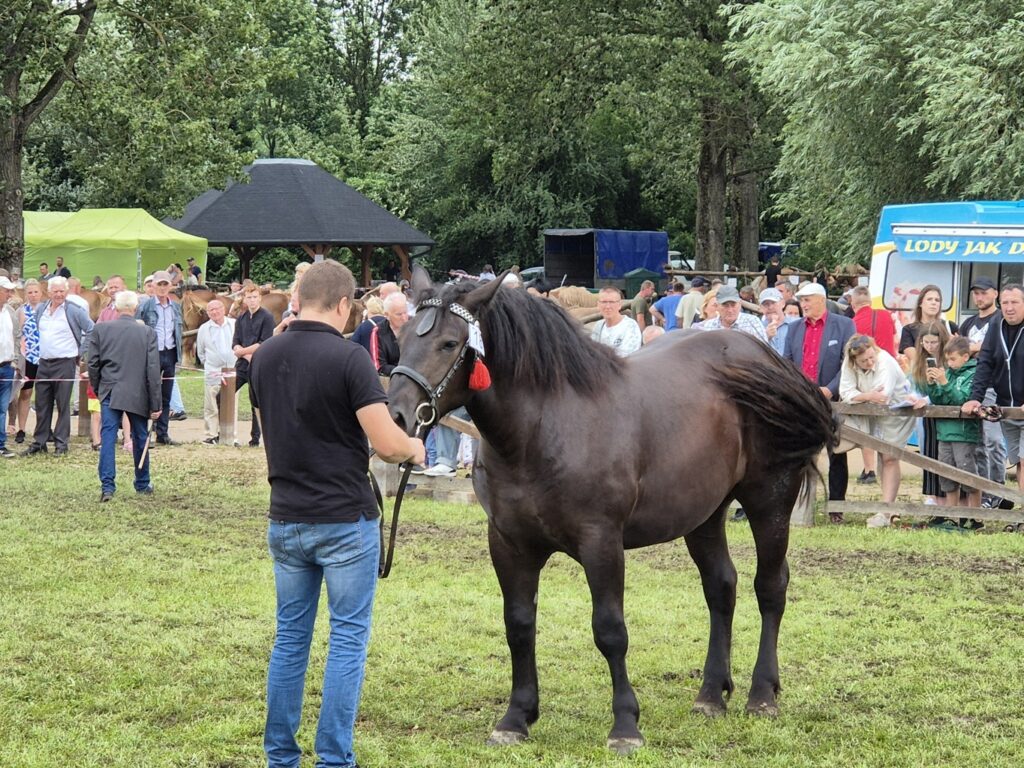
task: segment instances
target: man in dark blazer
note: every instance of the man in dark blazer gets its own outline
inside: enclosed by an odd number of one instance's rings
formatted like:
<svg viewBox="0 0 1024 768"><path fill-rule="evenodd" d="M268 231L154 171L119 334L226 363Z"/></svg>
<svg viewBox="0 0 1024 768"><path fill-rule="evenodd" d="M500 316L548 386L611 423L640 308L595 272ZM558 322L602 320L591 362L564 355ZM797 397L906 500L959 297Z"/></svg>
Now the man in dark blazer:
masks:
<svg viewBox="0 0 1024 768"><path fill-rule="evenodd" d="M139 297L132 291L123 291L116 294L114 301L119 317L114 321L97 324L93 331L88 366L89 380L101 404L101 443L98 469L101 485L101 502L110 501L115 491L117 432L126 414L131 425L135 476L134 486L137 493L150 495L153 490L150 480L147 440L147 417L156 420L161 416L161 364L155 331L135 318Z"/></svg>
<svg viewBox="0 0 1024 768"><path fill-rule="evenodd" d="M854 321L844 316L828 312L826 292L823 286L817 283L810 283L795 293L804 315L803 320L792 324L787 337L784 356L795 363L809 379L818 385L823 395L832 400L838 400L840 377L846 343L855 333ZM833 454L829 469L829 500L845 500L848 483L848 464L846 454ZM842 513L829 513L832 522L842 522Z"/></svg>

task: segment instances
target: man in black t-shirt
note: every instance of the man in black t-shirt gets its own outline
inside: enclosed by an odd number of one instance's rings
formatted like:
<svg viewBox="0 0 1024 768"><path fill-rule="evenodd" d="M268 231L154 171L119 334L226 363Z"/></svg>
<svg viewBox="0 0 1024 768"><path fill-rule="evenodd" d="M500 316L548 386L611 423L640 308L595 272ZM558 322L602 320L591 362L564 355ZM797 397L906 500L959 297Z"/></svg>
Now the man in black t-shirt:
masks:
<svg viewBox="0 0 1024 768"><path fill-rule="evenodd" d="M261 295L258 287L250 284L244 291L243 299L246 309L236 320L232 348L237 359L235 369L235 388L236 392L249 381L249 362L260 345L272 337L274 330L274 320L271 313L261 307ZM260 438L260 428L257 418L252 418L250 447L258 447Z"/></svg>
<svg viewBox="0 0 1024 768"><path fill-rule="evenodd" d="M968 339L973 357L977 357L990 330L998 328L1002 317L996 306L998 295L995 282L990 278L981 275L971 282L971 298L979 313L966 319L960 326L960 335ZM999 483L1005 483L1006 451L1001 428L997 423L985 420L982 424L982 438L977 447L976 460L979 475ZM982 499L982 508L996 508L1002 500L985 492ZM986 390L982 404L987 405L996 404L996 392L990 387Z"/></svg>
<svg viewBox="0 0 1024 768"><path fill-rule="evenodd" d="M995 390L997 406L1020 407L1024 402L1024 346L1020 343L1024 333L1024 287L1018 284L1011 284L1003 287L1000 293L1002 318L994 322L986 335L980 352L969 400L960 408L964 414L977 414L986 391L991 388ZM1007 448L1007 460L1012 465L1020 465L1022 456L1022 433L1024 429L1024 420L1014 419L1004 419L999 423ZM1018 485L1024 490L1024 475L1018 467Z"/></svg>
<svg viewBox="0 0 1024 768"><path fill-rule="evenodd" d="M268 671L265 747L269 766L298 765L302 753L294 738L300 721L305 674L322 581L326 582L331 631L316 740L319 760L328 765L355 765L353 733L363 679L380 548L376 502L368 481L369 444L387 462L425 462L423 441L408 437L392 420L387 409L387 399L366 350L342 336L355 290L351 271L333 260L324 260L308 269L298 289L301 318L293 321L284 333L265 341L253 355L250 373L250 398L256 415L262 420L271 489L268 541L274 568L277 602L277 631Z"/></svg>

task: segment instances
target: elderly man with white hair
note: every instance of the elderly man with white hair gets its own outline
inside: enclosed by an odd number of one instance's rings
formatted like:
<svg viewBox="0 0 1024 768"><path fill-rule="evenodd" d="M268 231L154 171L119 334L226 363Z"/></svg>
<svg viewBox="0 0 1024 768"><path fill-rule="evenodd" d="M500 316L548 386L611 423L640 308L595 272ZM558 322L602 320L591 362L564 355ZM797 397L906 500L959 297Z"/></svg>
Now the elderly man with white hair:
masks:
<svg viewBox="0 0 1024 768"><path fill-rule="evenodd" d="M159 419L161 407L161 373L156 331L135 319L139 298L133 291L122 291L115 294L114 303L119 315L117 320L97 325L93 332L88 368L90 382L101 404L101 442L98 471L101 484L100 502L110 501L116 491L116 435L124 417L128 418L132 434L135 492L148 495L153 492L149 470L149 453L146 449L147 435L147 418Z"/></svg>
<svg viewBox="0 0 1024 768"><path fill-rule="evenodd" d="M35 385L36 425L33 441L23 455L29 456L46 452L51 434L55 439L55 455L67 455L70 435L70 401L73 383L76 379L79 361L86 357L94 325L87 312L66 301L68 286L67 278L53 276L48 283L48 300L36 307L35 316L39 335L40 357ZM58 414L56 425L51 429L54 406Z"/></svg>
<svg viewBox="0 0 1024 768"><path fill-rule="evenodd" d="M371 358L380 375L390 375L394 367L398 365L400 352L397 335L408 320L409 314L405 296L400 292L389 294L384 301L384 313L387 321L372 329L370 339L370 346Z"/></svg>
<svg viewBox="0 0 1024 768"><path fill-rule="evenodd" d="M224 368L234 368L236 358L232 346L236 320L226 316L226 308L220 300L213 299L208 302L206 310L209 320L199 327L196 345L196 354L204 363L204 416L205 434L203 443L207 445L216 445L219 441L219 396L225 380ZM231 381L232 388L235 382Z"/></svg>

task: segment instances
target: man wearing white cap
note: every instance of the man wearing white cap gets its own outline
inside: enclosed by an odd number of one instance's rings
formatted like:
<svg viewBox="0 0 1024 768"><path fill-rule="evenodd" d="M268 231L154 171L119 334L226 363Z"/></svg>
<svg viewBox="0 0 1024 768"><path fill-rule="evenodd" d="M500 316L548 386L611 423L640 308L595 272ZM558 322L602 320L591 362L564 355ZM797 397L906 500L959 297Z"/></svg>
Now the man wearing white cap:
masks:
<svg viewBox="0 0 1024 768"><path fill-rule="evenodd" d="M847 317L827 311L825 287L817 283L809 283L794 294L800 303L804 316L802 320L791 325L787 335L784 356L794 362L810 380L818 385L823 395L831 400L838 399L839 383L844 351L847 342L855 332L854 322ZM848 481L848 467L846 454L832 454L829 471L829 500L845 500ZM842 513L830 513L830 521L842 522Z"/></svg>
<svg viewBox="0 0 1024 768"><path fill-rule="evenodd" d="M762 323L764 327L769 344L778 354L784 355L786 340L790 331L789 324L797 321L801 318L787 318L784 313L784 303L782 293L774 288L768 288L761 291L759 295L759 303L763 311Z"/></svg>
<svg viewBox="0 0 1024 768"><path fill-rule="evenodd" d="M767 343L768 341L764 327L758 319L750 315L741 313L741 303L739 294L735 287L724 285L719 288L716 296L719 308L717 316L706 321L701 324L701 330L737 330L753 336Z"/></svg>

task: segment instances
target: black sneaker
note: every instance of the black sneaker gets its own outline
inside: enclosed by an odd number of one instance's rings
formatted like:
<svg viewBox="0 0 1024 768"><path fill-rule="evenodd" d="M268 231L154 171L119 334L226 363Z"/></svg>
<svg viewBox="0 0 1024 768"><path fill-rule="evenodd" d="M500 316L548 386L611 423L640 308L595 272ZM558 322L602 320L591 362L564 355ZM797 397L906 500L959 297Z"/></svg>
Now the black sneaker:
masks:
<svg viewBox="0 0 1024 768"><path fill-rule="evenodd" d="M33 442L21 455L26 457L38 454L46 454L48 451L46 446L37 444Z"/></svg>
<svg viewBox="0 0 1024 768"><path fill-rule="evenodd" d="M251 439L248 443L249 448L250 447L259 447L260 443L258 439Z"/></svg>
<svg viewBox="0 0 1024 768"><path fill-rule="evenodd" d="M5 447L0 449L0 458L13 458L17 455Z"/></svg>
<svg viewBox="0 0 1024 768"><path fill-rule="evenodd" d="M26 435L24 430L18 430L15 436L15 444L23 444L25 440Z"/></svg>
<svg viewBox="0 0 1024 768"><path fill-rule="evenodd" d="M55 456L65 456L69 454L69 449L66 447L62 448L57 448L53 451Z"/></svg>
<svg viewBox="0 0 1024 768"><path fill-rule="evenodd" d="M136 492L137 495L153 495L154 491L154 486L150 485L143 489L137 489Z"/></svg>
<svg viewBox="0 0 1024 768"><path fill-rule="evenodd" d="M858 478L857 482L860 484L872 484L877 482L877 477L875 471L862 471L861 475Z"/></svg>
<svg viewBox="0 0 1024 768"><path fill-rule="evenodd" d="M212 446L218 445L219 441L218 437L211 437L203 440L201 444Z"/></svg>
<svg viewBox="0 0 1024 768"><path fill-rule="evenodd" d="M156 444L160 445L169 446L173 446L180 445L180 443L168 437L164 438L157 438Z"/></svg>
<svg viewBox="0 0 1024 768"><path fill-rule="evenodd" d="M178 421L182 421L187 419L187 413L183 411L171 411L168 416L168 420Z"/></svg>
<svg viewBox="0 0 1024 768"><path fill-rule="evenodd" d="M101 491L100 502L105 503L111 501L114 495L114 491Z"/></svg>

